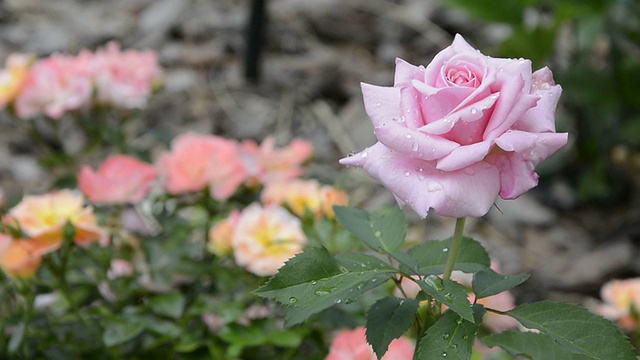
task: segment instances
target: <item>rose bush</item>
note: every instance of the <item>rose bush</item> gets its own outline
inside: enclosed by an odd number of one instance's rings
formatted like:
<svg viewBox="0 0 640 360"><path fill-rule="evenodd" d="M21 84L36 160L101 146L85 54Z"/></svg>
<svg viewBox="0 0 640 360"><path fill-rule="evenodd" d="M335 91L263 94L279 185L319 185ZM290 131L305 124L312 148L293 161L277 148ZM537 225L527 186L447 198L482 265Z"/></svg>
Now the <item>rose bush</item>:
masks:
<svg viewBox="0 0 640 360"><path fill-rule="evenodd" d="M537 185L538 177L534 170L536 165L567 143L567 133L555 133L554 113L562 88L554 83L551 71L546 67L532 73L530 60L493 58L482 54L457 35L452 45L439 53L427 67L412 65L402 60L397 59L394 86L384 87L362 84L365 108L374 125L377 143L355 155L341 160L344 165L361 167L393 193L401 206L407 204L424 218L432 207L437 215L454 217L486 215L498 194L505 199L513 199Z"/></svg>

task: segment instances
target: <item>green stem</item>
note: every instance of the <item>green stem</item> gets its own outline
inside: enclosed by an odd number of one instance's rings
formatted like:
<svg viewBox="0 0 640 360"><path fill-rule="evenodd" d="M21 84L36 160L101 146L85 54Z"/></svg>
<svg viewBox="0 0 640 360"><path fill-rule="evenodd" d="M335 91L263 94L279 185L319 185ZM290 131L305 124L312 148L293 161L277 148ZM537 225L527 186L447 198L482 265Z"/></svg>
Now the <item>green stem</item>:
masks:
<svg viewBox="0 0 640 360"><path fill-rule="evenodd" d="M460 248L462 240L465 222L466 218L462 217L457 219L450 249L449 250L449 256L447 260L443 274L443 280L449 280L451 276Z"/></svg>

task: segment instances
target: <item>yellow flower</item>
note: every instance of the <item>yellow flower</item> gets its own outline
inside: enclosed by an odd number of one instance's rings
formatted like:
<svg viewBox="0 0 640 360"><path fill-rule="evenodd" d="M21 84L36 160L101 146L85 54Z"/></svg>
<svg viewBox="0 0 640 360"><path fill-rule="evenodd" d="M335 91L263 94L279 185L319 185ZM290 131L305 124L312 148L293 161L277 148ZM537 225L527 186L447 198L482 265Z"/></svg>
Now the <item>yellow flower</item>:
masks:
<svg viewBox="0 0 640 360"><path fill-rule="evenodd" d="M6 68L1 70L0 71L0 109L2 109L9 103L13 101L20 90L25 79L28 73L29 67L33 60L33 56L22 54L13 54L8 57L6 61Z"/></svg>
<svg viewBox="0 0 640 360"><path fill-rule="evenodd" d="M84 199L81 194L76 194L69 190L61 190L38 196L26 196L20 203L10 210L5 221L17 223L22 231L28 235L30 244L35 250L37 254L41 255L55 250L60 247L64 238L63 230L67 222L71 223L75 231L73 240L77 245L84 246L102 239L106 236L105 231L99 227L91 207L84 207L83 203Z"/></svg>

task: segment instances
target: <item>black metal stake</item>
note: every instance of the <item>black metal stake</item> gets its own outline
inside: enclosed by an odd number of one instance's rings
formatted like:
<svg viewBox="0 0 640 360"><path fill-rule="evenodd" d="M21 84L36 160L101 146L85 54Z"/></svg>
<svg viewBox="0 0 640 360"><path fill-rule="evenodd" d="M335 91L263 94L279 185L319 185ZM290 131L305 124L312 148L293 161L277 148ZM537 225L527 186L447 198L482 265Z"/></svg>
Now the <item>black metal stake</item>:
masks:
<svg viewBox="0 0 640 360"><path fill-rule="evenodd" d="M250 14L247 25L246 32L245 66L245 77L248 81L255 82L259 81L260 71L260 58L263 46L264 36L267 20L265 8L265 4L266 0L252 0L250 6Z"/></svg>

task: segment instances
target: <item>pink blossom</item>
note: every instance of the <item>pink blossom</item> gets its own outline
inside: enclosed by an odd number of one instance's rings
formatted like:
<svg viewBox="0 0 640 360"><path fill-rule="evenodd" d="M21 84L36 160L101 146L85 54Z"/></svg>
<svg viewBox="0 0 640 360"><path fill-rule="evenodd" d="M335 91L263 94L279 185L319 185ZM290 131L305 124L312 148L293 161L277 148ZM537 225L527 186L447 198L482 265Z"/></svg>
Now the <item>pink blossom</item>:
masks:
<svg viewBox="0 0 640 360"><path fill-rule="evenodd" d="M242 211L235 227L231 242L236 263L257 275L262 276L273 275L284 265L285 261L302 251L306 238L302 230L301 221L283 208L275 205L264 207L257 203L253 203Z"/></svg>
<svg viewBox="0 0 640 360"><path fill-rule="evenodd" d="M636 312L640 307L640 278L633 278L624 280L612 280L603 285L600 292L601 297L604 303L596 310L599 314L614 321L617 321L620 326L627 331L631 331L638 327L638 319L634 317L632 309L635 308Z"/></svg>
<svg viewBox="0 0 640 360"><path fill-rule="evenodd" d="M89 166L83 166L80 171L78 177L78 186L91 202L99 204L113 204L136 203L142 200L151 188L152 183L156 177L156 171L154 166L125 155L112 155L105 160L100 166L98 171L93 171Z"/></svg>
<svg viewBox="0 0 640 360"><path fill-rule="evenodd" d="M65 112L78 109L88 103L92 94L92 85L88 63L92 55L86 51L76 57L56 54L37 62L30 70L16 98L15 105L17 115L22 118L31 118L40 114L45 114L54 119L60 118Z"/></svg>
<svg viewBox="0 0 640 360"><path fill-rule="evenodd" d="M292 179L301 176L304 172L301 165L310 158L313 153L313 147L309 142L295 138L288 146L278 149L275 146L275 139L267 136L259 146L255 142L247 140L241 143L241 156L244 162L248 172L247 184L252 185L259 183L265 184L274 181L279 181Z"/></svg>
<svg viewBox="0 0 640 360"><path fill-rule="evenodd" d="M365 108L373 123L378 143L355 155L341 160L341 164L361 167L393 193L401 206L408 205L424 218L432 207L438 215L455 217L481 216L487 213L498 195L505 199L513 199L537 185L538 177L533 168L567 143L567 133L555 133L554 113L561 91L560 85L555 85L551 72L547 67L532 73L530 61L493 58L483 55L457 34L452 45L436 55L426 68L412 65L400 59L396 60L396 74L393 88L362 84Z"/></svg>
<svg viewBox="0 0 640 360"><path fill-rule="evenodd" d="M175 195L192 192L196 192L208 187L211 195L218 200L224 200L231 196L245 179L246 170L239 157L237 143L221 137L191 133L186 133L173 139L171 152L162 154L157 162L157 168L164 186L168 192Z"/></svg>
<svg viewBox="0 0 640 360"><path fill-rule="evenodd" d="M158 81L161 72L156 53L152 51L139 51L130 49L121 52L119 42L111 41L104 47L97 50L91 63L91 67L96 89L97 102L130 109L135 108L144 108L151 93L154 83Z"/></svg>
<svg viewBox="0 0 640 360"><path fill-rule="evenodd" d="M133 264L126 260L115 258L111 260L111 265L107 273L107 277L112 280L120 277L124 277L131 276L134 272Z"/></svg>
<svg viewBox="0 0 640 360"><path fill-rule="evenodd" d="M363 327L359 327L352 330L343 330L332 340L330 347L330 351L325 360L378 360L372 348L366 341L366 329ZM412 359L414 351L414 344L403 336L392 341L386 353L381 360L407 360Z"/></svg>

